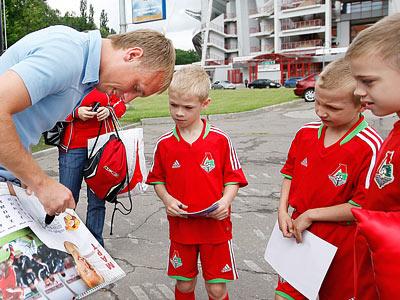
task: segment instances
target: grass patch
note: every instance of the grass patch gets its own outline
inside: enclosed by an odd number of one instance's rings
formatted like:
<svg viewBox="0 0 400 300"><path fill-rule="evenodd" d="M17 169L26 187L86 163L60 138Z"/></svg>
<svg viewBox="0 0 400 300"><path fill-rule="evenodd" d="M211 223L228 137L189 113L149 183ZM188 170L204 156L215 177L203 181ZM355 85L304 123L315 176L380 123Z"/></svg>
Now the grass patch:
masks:
<svg viewBox="0 0 400 300"><path fill-rule="evenodd" d="M238 112L247 111L263 107L290 101L299 98L293 94L293 89L289 88L283 88L279 89L261 89L215 90L210 90L211 105L203 113L207 115L231 113ZM144 118L152 118L169 116L168 94L165 92L160 95L154 95L147 98L139 98L132 101L129 109L121 120L122 124L138 122Z"/></svg>
<svg viewBox="0 0 400 300"><path fill-rule="evenodd" d="M281 88L277 89L249 89L227 90L210 90L211 105L203 113L206 115L231 113L238 112L247 111L263 107L299 99L299 97L295 96L292 88ZM167 91L160 95L155 95L145 98L138 98L130 102L130 106L121 121L122 125L125 125L137 122L144 118L149 118L166 117L170 115L169 109L168 96ZM45 145L42 137L38 146L32 146L32 153L53 147Z"/></svg>

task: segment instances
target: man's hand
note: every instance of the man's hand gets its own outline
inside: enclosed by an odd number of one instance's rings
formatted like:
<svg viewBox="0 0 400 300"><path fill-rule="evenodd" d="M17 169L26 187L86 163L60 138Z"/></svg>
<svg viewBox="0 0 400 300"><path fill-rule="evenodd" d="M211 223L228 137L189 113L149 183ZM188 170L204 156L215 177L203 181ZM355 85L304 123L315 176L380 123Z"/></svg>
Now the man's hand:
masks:
<svg viewBox="0 0 400 300"><path fill-rule="evenodd" d="M44 183L39 186L33 188L28 186L27 190L27 194L31 194L33 190L35 195L43 205L45 210L48 215L54 215L62 213L68 208L75 209L75 202L73 198L72 192L66 187L58 182L49 177Z"/></svg>

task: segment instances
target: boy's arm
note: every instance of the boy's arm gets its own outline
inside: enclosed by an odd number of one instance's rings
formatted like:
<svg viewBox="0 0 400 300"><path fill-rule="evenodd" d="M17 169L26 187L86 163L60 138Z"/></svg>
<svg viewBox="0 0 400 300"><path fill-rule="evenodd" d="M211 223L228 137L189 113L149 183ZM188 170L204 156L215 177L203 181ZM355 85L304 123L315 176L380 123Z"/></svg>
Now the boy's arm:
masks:
<svg viewBox="0 0 400 300"><path fill-rule="evenodd" d="M209 214L207 216L218 220L222 220L228 217L230 213L230 207L233 200L236 195L237 195L239 187L239 184L229 184L224 187L223 195L221 199L218 202L219 205L217 209Z"/></svg>
<svg viewBox="0 0 400 300"><path fill-rule="evenodd" d="M293 222L291 217L288 213L289 200L289 193L291 185L291 179L284 177L282 184L281 189L280 201L278 209L278 219L279 227L284 237L291 238L294 236L293 233L294 228L293 227Z"/></svg>
<svg viewBox="0 0 400 300"><path fill-rule="evenodd" d="M298 243L302 243L302 232L310 226L313 222L317 221L340 222L351 221L355 219L351 212L351 208L358 208L350 203L343 203L335 206L325 207L310 209L306 211L297 218L294 222L294 235Z"/></svg>
<svg viewBox="0 0 400 300"><path fill-rule="evenodd" d="M186 216L181 215L180 212L185 212L183 209L189 208L181 202L170 195L167 190L165 184L155 184L154 187L155 191L157 195L163 202L164 203L167 215L171 216L182 217L186 218Z"/></svg>

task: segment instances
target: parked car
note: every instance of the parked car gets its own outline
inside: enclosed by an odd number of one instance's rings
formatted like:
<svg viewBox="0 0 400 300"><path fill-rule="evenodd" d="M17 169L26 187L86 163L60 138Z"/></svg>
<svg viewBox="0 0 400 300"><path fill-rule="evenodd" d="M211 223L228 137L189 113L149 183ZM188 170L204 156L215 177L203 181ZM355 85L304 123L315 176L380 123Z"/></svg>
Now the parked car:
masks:
<svg viewBox="0 0 400 300"><path fill-rule="evenodd" d="M320 73L317 73L310 75L301 80L297 81L296 86L294 90L294 94L301 97L305 99L306 102L313 102L314 100L314 96L315 84L318 77Z"/></svg>
<svg viewBox="0 0 400 300"><path fill-rule="evenodd" d="M281 86L281 84L273 81L269 79L258 79L253 81L248 84L248 88L254 89L255 88L280 88Z"/></svg>
<svg viewBox="0 0 400 300"><path fill-rule="evenodd" d="M220 80L216 81L211 85L211 89L236 89L236 86L234 84L227 80L218 81Z"/></svg>
<svg viewBox="0 0 400 300"><path fill-rule="evenodd" d="M296 82L299 80L303 79L305 77L291 77L287 79L286 79L284 83L284 86L287 88L294 88L296 86Z"/></svg>

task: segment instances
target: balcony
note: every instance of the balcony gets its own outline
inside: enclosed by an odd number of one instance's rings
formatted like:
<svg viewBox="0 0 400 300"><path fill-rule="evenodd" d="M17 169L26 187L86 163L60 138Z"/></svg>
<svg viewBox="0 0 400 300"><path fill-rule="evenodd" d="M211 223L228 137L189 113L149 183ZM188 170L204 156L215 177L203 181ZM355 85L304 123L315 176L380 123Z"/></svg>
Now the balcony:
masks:
<svg viewBox="0 0 400 300"><path fill-rule="evenodd" d="M214 55L211 55L207 54L206 56L206 60L205 65L208 66L217 66L228 65L233 62L233 60L232 58L228 59L223 59Z"/></svg>
<svg viewBox="0 0 400 300"><path fill-rule="evenodd" d="M281 9L282 11L286 10L291 9L302 7L306 7L308 6L324 4L324 0L283 0L281 4Z"/></svg>
<svg viewBox="0 0 400 300"><path fill-rule="evenodd" d="M210 22L209 25L209 29L215 31L219 33L224 34L224 27L214 24ZM206 23L204 23L201 25L201 29L204 30L206 27Z"/></svg>
<svg viewBox="0 0 400 300"><path fill-rule="evenodd" d="M313 27L317 27L324 26L324 21L321 19L313 19L315 20L311 20L295 22L284 24L282 24L281 29L283 31L287 30L300 29L308 28Z"/></svg>
<svg viewBox="0 0 400 300"><path fill-rule="evenodd" d="M273 33L274 31L274 26L272 25L266 25L264 26L252 27L249 29L249 33L251 34L262 33L268 35Z"/></svg>
<svg viewBox="0 0 400 300"><path fill-rule="evenodd" d="M235 19L236 17L236 13L228 13L224 14L224 19Z"/></svg>
<svg viewBox="0 0 400 300"><path fill-rule="evenodd" d="M250 9L249 11L249 15L251 16L254 15L269 16L273 14L274 12L274 5L272 4L273 5L269 5L259 8Z"/></svg>
<svg viewBox="0 0 400 300"><path fill-rule="evenodd" d="M320 47L323 46L323 40L321 39L313 39L315 40L298 41L292 42L282 43L281 48L283 50L293 49L306 48Z"/></svg>
<svg viewBox="0 0 400 300"><path fill-rule="evenodd" d="M224 41L219 40L211 38L209 38L208 41L208 43L216 46L220 48L225 49L224 46L225 46Z"/></svg>
<svg viewBox="0 0 400 300"><path fill-rule="evenodd" d="M225 28L224 33L228 35L237 35L237 28L233 29L228 29L230 30L226 29Z"/></svg>
<svg viewBox="0 0 400 300"><path fill-rule="evenodd" d="M254 46L250 48L250 52L252 53L257 52L262 52L271 53L274 49L274 47L272 46Z"/></svg>
<svg viewBox="0 0 400 300"><path fill-rule="evenodd" d="M230 44L225 44L225 49L228 50L237 50L238 48L238 43L232 43Z"/></svg>

